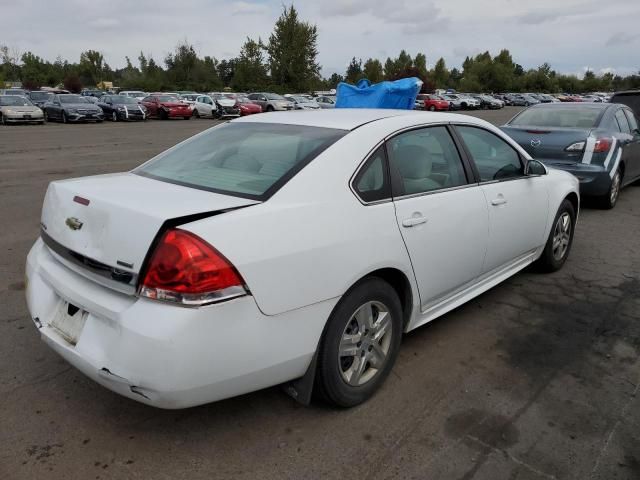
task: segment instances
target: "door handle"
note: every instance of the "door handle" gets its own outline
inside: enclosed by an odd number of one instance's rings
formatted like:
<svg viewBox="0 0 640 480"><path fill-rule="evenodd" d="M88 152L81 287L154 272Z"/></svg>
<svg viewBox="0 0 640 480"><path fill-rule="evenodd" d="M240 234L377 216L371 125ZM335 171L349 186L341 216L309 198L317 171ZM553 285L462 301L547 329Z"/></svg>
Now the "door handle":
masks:
<svg viewBox="0 0 640 480"><path fill-rule="evenodd" d="M416 216L409 218L402 221L402 226L406 228L408 228L422 224L427 223L428 219L422 216Z"/></svg>
<svg viewBox="0 0 640 480"><path fill-rule="evenodd" d="M498 206L502 205L507 204L507 200L500 194L498 197L490 201L493 206Z"/></svg>

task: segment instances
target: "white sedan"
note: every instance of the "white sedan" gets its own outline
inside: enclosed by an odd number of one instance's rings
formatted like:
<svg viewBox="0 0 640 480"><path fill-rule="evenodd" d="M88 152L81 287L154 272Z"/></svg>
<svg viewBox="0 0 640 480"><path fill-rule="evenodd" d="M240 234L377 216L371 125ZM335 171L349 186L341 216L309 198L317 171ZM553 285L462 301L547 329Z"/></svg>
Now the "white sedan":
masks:
<svg viewBox="0 0 640 480"><path fill-rule="evenodd" d="M338 406L353 406L366 400L380 387L395 363L403 334L442 315L534 263L547 272L560 269L569 254L579 207L578 179L567 173L544 167L498 129L484 121L467 116L391 110L338 109L309 112L286 112L237 119L197 134L130 172L51 182L47 190L41 220L41 234L26 259L28 309L43 340L70 363L107 388L141 402L163 408L185 408L280 384L300 402L308 402L313 392Z"/></svg>

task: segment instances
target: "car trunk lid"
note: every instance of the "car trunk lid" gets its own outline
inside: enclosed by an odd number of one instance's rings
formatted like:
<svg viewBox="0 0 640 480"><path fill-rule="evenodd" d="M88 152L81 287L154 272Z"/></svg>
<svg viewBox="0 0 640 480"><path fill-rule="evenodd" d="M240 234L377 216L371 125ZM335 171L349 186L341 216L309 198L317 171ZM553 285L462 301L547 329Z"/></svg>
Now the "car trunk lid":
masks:
<svg viewBox="0 0 640 480"><path fill-rule="evenodd" d="M543 127L528 126L522 127L518 127L506 125L501 129L510 136L534 158L543 161L551 161L561 163L577 163L581 161L583 156L583 151L567 151L566 148L571 145L578 142L586 142L591 133L591 129L575 128Z"/></svg>
<svg viewBox="0 0 640 480"><path fill-rule="evenodd" d="M113 281L132 284L131 280L139 274L148 252L158 233L165 224L180 224L179 219L190 220L216 214L257 203L257 201L209 192L159 181L130 173L122 173L51 182L46 193L41 220L43 238L51 250L67 260L66 264L86 277L87 269L98 275L89 275L92 279L107 278L107 286L113 286Z"/></svg>

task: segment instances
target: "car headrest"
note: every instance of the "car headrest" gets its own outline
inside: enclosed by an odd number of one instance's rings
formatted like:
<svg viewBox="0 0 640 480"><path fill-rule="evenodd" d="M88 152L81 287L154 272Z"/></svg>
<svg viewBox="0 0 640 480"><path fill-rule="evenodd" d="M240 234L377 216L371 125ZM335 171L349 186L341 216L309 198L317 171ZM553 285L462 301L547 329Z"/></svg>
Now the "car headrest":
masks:
<svg viewBox="0 0 640 480"><path fill-rule="evenodd" d="M419 179L428 177L431 173L432 167L432 162L428 150L423 147L416 145L400 145L395 152L395 156L398 168L403 178L408 179Z"/></svg>

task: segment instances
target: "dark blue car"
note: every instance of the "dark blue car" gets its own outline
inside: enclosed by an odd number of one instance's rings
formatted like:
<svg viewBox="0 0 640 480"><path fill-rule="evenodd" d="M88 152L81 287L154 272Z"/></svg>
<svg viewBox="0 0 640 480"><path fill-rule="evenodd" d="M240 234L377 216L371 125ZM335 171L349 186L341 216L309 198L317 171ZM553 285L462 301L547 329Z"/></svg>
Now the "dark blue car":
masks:
<svg viewBox="0 0 640 480"><path fill-rule="evenodd" d="M640 179L640 133L638 120L631 109L625 105L604 103L562 103L536 105L522 111L501 128L514 139L533 157L551 167L562 169L574 174L580 181L580 192L586 196L596 197L603 208L614 208L621 188Z"/></svg>

